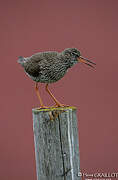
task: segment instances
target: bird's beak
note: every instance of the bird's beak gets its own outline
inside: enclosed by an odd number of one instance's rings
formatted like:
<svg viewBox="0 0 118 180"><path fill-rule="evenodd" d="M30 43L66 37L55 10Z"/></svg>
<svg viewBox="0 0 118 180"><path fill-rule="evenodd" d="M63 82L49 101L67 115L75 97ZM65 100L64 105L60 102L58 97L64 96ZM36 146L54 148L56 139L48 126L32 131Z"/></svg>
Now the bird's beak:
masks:
<svg viewBox="0 0 118 180"><path fill-rule="evenodd" d="M93 68L94 68L96 67L92 66L97 64L81 56L79 56L78 61L88 65L89 66ZM92 63L93 65L91 65Z"/></svg>

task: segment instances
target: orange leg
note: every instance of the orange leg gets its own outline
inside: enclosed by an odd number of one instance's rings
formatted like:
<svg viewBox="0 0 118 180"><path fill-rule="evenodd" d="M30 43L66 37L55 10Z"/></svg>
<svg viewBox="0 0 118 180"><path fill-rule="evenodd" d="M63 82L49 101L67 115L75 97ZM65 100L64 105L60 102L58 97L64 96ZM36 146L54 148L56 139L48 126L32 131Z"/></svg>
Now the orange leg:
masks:
<svg viewBox="0 0 118 180"><path fill-rule="evenodd" d="M35 86L36 93L40 102L40 106L41 105L39 109L42 108L49 108L45 106L44 105L40 96L40 94L38 88L38 83L36 83Z"/></svg>
<svg viewBox="0 0 118 180"><path fill-rule="evenodd" d="M62 104L54 97L54 96L48 88L48 84L47 83L45 88L48 93L54 101L56 104L54 107L56 106L57 107L62 107L67 106Z"/></svg>

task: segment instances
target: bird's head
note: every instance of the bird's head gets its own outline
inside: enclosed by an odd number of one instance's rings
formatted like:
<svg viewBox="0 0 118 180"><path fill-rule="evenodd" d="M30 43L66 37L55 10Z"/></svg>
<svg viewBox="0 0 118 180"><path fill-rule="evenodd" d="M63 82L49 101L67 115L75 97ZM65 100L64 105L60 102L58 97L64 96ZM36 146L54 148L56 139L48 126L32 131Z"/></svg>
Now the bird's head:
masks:
<svg viewBox="0 0 118 180"><path fill-rule="evenodd" d="M68 48L63 51L63 52L66 57L67 57L67 62L68 60L69 67L72 67L73 65L78 63L79 62L83 63L94 68L93 64L94 65L97 65L95 63L81 56L81 54L79 50L75 48Z"/></svg>

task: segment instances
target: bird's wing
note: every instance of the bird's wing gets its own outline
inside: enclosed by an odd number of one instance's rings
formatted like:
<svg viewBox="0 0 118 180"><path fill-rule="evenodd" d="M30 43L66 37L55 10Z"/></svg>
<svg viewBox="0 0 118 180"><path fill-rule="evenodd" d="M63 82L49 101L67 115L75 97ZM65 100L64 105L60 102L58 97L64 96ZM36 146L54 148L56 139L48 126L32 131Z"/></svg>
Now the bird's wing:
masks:
<svg viewBox="0 0 118 180"><path fill-rule="evenodd" d="M30 75L35 77L39 76L39 74L45 69L45 65L46 67L49 63L50 65L54 62L53 61L58 54L58 52L52 51L48 52L37 53L31 56L27 62L25 67L25 71Z"/></svg>
<svg viewBox="0 0 118 180"><path fill-rule="evenodd" d="M48 61L46 62L48 62L53 60L59 53L55 51L46 51L48 52L43 52L37 53L33 55L30 57L31 61L35 62L33 61L38 62L39 62L39 63L43 61L44 62Z"/></svg>

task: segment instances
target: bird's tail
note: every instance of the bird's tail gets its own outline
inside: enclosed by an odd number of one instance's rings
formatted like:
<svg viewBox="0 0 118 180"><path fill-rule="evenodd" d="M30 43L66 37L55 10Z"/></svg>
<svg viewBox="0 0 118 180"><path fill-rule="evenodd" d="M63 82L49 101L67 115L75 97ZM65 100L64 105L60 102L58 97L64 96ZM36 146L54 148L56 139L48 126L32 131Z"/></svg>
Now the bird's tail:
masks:
<svg viewBox="0 0 118 180"><path fill-rule="evenodd" d="M25 58L23 56L19 56L18 59L18 61L16 61L22 65L23 63L24 65Z"/></svg>

